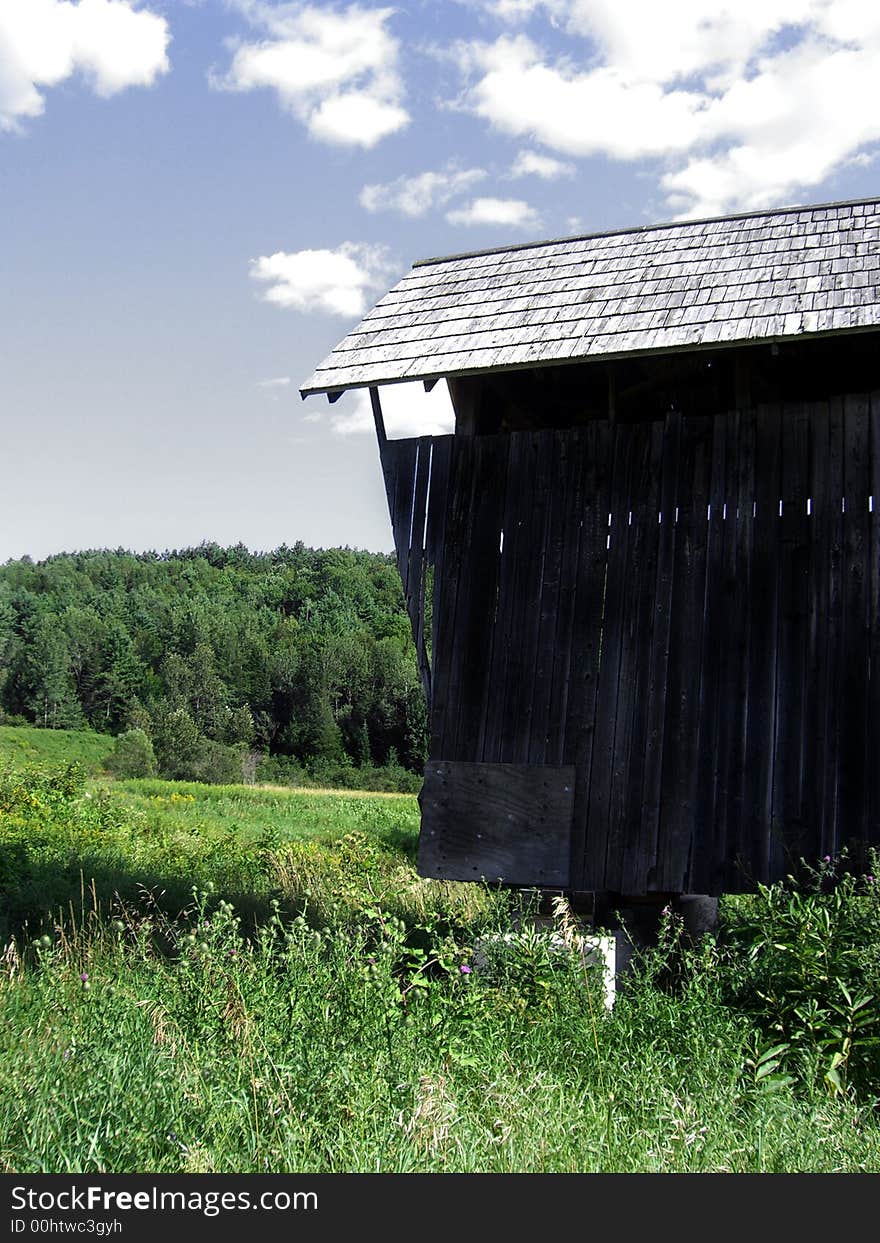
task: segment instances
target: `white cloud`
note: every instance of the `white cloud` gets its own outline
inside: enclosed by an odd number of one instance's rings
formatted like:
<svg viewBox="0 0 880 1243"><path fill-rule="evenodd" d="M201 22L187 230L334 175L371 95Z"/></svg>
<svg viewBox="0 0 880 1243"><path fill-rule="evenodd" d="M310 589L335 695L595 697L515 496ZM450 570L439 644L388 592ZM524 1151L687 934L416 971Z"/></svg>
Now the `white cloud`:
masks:
<svg viewBox="0 0 880 1243"><path fill-rule="evenodd" d="M291 253L281 252L251 260L251 277L267 285L263 299L283 307L309 312L316 311L347 317L355 317L365 312L368 294L384 287L392 270L386 247L346 242L335 249L308 249Z"/></svg>
<svg viewBox="0 0 880 1243"><path fill-rule="evenodd" d="M460 44L456 52L468 79L463 105L506 134L537 141L553 151L576 157L600 155L623 161L662 160L662 183L671 205L687 215L757 208L788 201L853 160L867 155L880 138L880 91L877 86L880 57L880 7L857 0L681 0L670 6L649 0L502 0L483 6L498 19L513 21L544 14L571 39L568 55L555 54L522 33L506 33L493 41Z"/></svg>
<svg viewBox="0 0 880 1243"><path fill-rule="evenodd" d="M692 145L699 135L699 113L705 102L698 93L679 90L665 91L658 83L628 81L613 65L582 72L566 61L557 66L546 64L538 47L524 35L502 37L493 44L470 49L482 75L468 94L471 109L508 134L533 137L546 146L569 155L586 156L607 153L626 160L661 154Z"/></svg>
<svg viewBox="0 0 880 1243"><path fill-rule="evenodd" d="M667 173L662 182L669 192L686 195L690 212L719 212L732 202L747 209L785 200L795 187L819 184L844 162L856 158L865 147L880 140L880 96L877 85L877 58L880 54L880 40L873 58L854 48L829 49L824 41L809 39L785 54L762 60L754 77L739 81L710 107L707 120L712 130L735 140L717 154L695 156L682 168Z"/></svg>
<svg viewBox="0 0 880 1243"><path fill-rule="evenodd" d="M369 211L393 210L410 217L420 217L436 205L444 204L487 176L487 172L481 168L461 169L448 167L443 170L425 172L415 175L403 175L389 183L364 185L359 197L360 204Z"/></svg>
<svg viewBox="0 0 880 1243"><path fill-rule="evenodd" d="M309 128L313 136L329 143L360 145L369 148L385 137L406 125L409 119L408 115L400 106L376 97L366 90L358 91L354 90L326 98L314 111L309 119Z"/></svg>
<svg viewBox="0 0 880 1243"><path fill-rule="evenodd" d="M480 225L502 225L517 228L533 229L540 226L540 216L533 207L523 200L482 197L474 200L465 207L452 210L445 215L450 224L469 226Z"/></svg>
<svg viewBox="0 0 880 1243"><path fill-rule="evenodd" d="M17 130L22 120L39 116L45 109L44 89L56 85L79 71L99 96L108 97L130 86L148 86L170 69L166 51L171 38L166 20L148 9L135 7L134 0L2 0L0 7L0 130Z"/></svg>
<svg viewBox="0 0 880 1243"><path fill-rule="evenodd" d="M559 160L553 157L527 150L519 152L510 170L509 177L516 178L533 175L545 180L550 180L565 176L572 176L576 170L572 163Z"/></svg>
<svg viewBox="0 0 880 1243"><path fill-rule="evenodd" d="M231 0L253 26L267 36L258 42L243 42L235 48L229 72L223 77L211 77L216 88L242 92L260 88L274 88L283 106L304 123L312 136L328 143L369 147L407 125L410 117L402 105L403 87L397 68L399 44L386 27L393 10L389 8L370 9L354 4L343 9L299 4L270 5L257 0Z"/></svg>
<svg viewBox="0 0 880 1243"><path fill-rule="evenodd" d="M551 13L559 11L563 4L563 0L457 0L463 5L480 10L499 20L514 23L524 22L543 9Z"/></svg>
<svg viewBox="0 0 880 1243"><path fill-rule="evenodd" d="M422 383L405 383L382 386L379 391L386 434L392 438L431 435L443 435L454 431L454 414L446 382L441 380L427 394ZM375 427L369 392L360 388L341 398L347 408L331 416L331 427L336 434L343 436L355 434L374 433Z"/></svg>

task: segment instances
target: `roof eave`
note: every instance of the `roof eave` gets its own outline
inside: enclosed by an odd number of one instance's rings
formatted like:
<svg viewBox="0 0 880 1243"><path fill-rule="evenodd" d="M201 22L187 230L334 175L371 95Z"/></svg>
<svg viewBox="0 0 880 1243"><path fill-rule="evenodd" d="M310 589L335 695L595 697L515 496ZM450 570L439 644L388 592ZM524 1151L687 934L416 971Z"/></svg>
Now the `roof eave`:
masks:
<svg viewBox="0 0 880 1243"><path fill-rule="evenodd" d="M797 333L738 338L733 340L701 342L682 345L579 355L574 357L548 358L490 366L457 369L450 371L420 371L397 377L355 381L345 384L322 385L309 383L299 390L302 399L321 394L337 398L348 391L416 382L435 382L439 380L587 363L597 363L644 357L702 352L719 352L749 346L782 344L802 340L815 340L880 332L880 325L875 324Z"/></svg>

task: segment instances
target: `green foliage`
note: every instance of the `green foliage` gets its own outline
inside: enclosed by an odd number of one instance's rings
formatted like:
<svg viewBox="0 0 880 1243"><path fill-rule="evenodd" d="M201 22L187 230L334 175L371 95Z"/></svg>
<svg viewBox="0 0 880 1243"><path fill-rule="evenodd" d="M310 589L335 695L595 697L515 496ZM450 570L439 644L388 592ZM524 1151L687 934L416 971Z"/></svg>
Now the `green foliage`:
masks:
<svg viewBox="0 0 880 1243"><path fill-rule="evenodd" d="M112 750L106 761L107 770L119 777L132 778L156 776L158 771L155 752L151 740L143 730L135 728L117 736Z"/></svg>
<svg viewBox="0 0 880 1243"><path fill-rule="evenodd" d="M290 787L294 788L309 784L309 776L296 759L292 756L270 755L261 755L255 769L255 779L257 783Z"/></svg>
<svg viewBox="0 0 880 1243"><path fill-rule="evenodd" d="M287 761L316 780L352 766L366 771L376 766L420 772L426 755L425 710L394 558L346 549L310 550L299 544L264 554L207 544L171 553L91 552L59 555L36 565L26 560L0 566L0 719L24 720L51 729L90 728L115 734L137 727L152 739L160 772L171 779L231 780L245 748Z"/></svg>
<svg viewBox="0 0 880 1243"><path fill-rule="evenodd" d="M731 949L725 974L732 999L753 1014L779 1065L804 1080L821 1083L832 1096L843 1093L850 1087L880 1089L880 980L877 973L880 918L880 890L872 874L860 879L847 869L845 857L827 860L813 870L807 869L797 885L793 879L769 887L761 886L753 900L734 904L727 931Z"/></svg>
<svg viewBox="0 0 880 1243"><path fill-rule="evenodd" d="M880 1131L875 1116L846 1097L796 1099L789 1084L764 1092L766 1058L750 1071L743 1022L688 990L675 998L638 974L610 1015L601 1010L596 979L549 969L539 1005L532 1000L535 977L498 980L472 969L466 930L444 928L432 916L409 924L377 903L363 903L356 923L271 906L257 928L213 885L196 887L174 919L149 901L120 903L103 912L87 904L77 918L8 950L0 993L0 1104L4 1119L0 1168L22 1172L461 1172L783 1172L875 1170L880 1159ZM483 928L501 932L507 914L501 907Z"/></svg>
<svg viewBox="0 0 880 1243"><path fill-rule="evenodd" d="M188 767L180 773L182 778L199 782L222 785L240 782L243 776L244 751L241 747L229 746L211 739L200 739L195 752Z"/></svg>
<svg viewBox="0 0 880 1243"><path fill-rule="evenodd" d="M265 907L271 895L282 895L289 910L303 901L302 890L311 884L287 853L292 844L339 841L352 833L369 844L359 865L359 851L347 846L346 861L322 869L327 888L321 901L330 907L358 878L360 901L370 901L375 891L409 890L413 876L409 863L401 872L400 850L413 854L417 829L417 806L411 797L321 794L237 786L172 783L148 779L115 783L109 788L87 787L83 770L76 764L57 769L34 765L0 771L0 866L3 884L0 937L27 921L33 926L49 923L61 912L81 904L84 886L92 885L97 899L105 905L117 895L135 901L143 889L159 891L165 910L179 912L193 883L216 883L238 902L255 911ZM394 898L397 911L408 909L409 898ZM445 893L443 886L429 886L427 892ZM420 896L412 909L424 910ZM324 892L324 886L315 882L314 893Z"/></svg>
<svg viewBox="0 0 880 1243"><path fill-rule="evenodd" d="M152 737L159 769L163 776L172 780L227 784L242 781L244 752L242 746L230 746L204 735L186 707L174 707L165 702L156 706L152 716Z"/></svg>
<svg viewBox="0 0 880 1243"><path fill-rule="evenodd" d="M76 764L0 769L0 933L0 1170L21 1172L550 1171L746 1172L873 1171L880 1167L879 1071L874 1052L873 986L880 935L874 888L825 865L809 892L782 885L724 903L721 933L690 944L676 915L664 915L657 943L639 954L610 1014L603 1006L601 980L579 953L580 930L561 901L550 928L532 927L504 892L420 879L411 865L418 811L413 797L129 780L94 786Z"/></svg>

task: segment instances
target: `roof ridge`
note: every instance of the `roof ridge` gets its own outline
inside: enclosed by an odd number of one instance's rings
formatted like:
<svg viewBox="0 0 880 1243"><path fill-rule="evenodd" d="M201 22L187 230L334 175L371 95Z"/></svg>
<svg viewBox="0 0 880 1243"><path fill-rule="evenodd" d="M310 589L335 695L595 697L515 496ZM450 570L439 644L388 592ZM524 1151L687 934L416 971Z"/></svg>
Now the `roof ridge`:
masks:
<svg viewBox="0 0 880 1243"><path fill-rule="evenodd" d="M727 221L762 218L785 214L809 212L856 206L880 202L880 194L863 198L817 203L794 205L698 218L670 221L595 232L514 244L426 258L412 262L412 269L463 259L473 258L485 255L502 254L606 237L622 236L659 230Z"/></svg>

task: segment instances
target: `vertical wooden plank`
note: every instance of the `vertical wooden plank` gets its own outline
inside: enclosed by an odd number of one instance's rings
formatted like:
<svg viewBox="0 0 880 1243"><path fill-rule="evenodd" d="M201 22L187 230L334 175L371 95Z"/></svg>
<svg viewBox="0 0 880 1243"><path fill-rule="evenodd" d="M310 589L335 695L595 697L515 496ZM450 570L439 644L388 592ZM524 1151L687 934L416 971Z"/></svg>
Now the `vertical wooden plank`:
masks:
<svg viewBox="0 0 880 1243"><path fill-rule="evenodd" d="M511 487L515 492L512 511L505 511L504 542L506 563L502 586L511 593L505 611L507 660L504 674L501 760L510 763L527 763L530 732L531 682L534 666L537 625L536 612L540 598L541 558L545 513L538 489L539 455L541 459L542 480L546 474L541 449L541 435L532 431L513 434L511 447L515 452L515 480L511 477Z"/></svg>
<svg viewBox="0 0 880 1243"><path fill-rule="evenodd" d="M499 574L501 523L507 483L508 440L507 436L479 436L474 439L471 468L473 472L471 514L466 544L462 551L454 643L455 647L454 711L457 718L453 758L471 762L478 758L481 738L484 734L487 706L494 692L490 679L492 649Z"/></svg>
<svg viewBox="0 0 880 1243"><path fill-rule="evenodd" d="M493 693L487 711L481 756L485 762L503 762L509 752L505 752L508 730L508 715L510 704L508 693L508 671L516 639L516 626L518 618L518 578L520 571L517 553L519 544L517 537L520 515L521 494L528 460L527 435L519 433L510 435L508 459L508 482L500 536L499 587L495 615L493 648L490 674Z"/></svg>
<svg viewBox="0 0 880 1243"><path fill-rule="evenodd" d="M424 642L431 669L432 703L434 691L434 654L436 643L436 627L439 605L439 596L442 586L442 557L446 531L448 493L453 443L453 435L434 438L432 445L430 479L425 537L425 555L426 569L423 575L425 589L423 611L425 618Z"/></svg>
<svg viewBox="0 0 880 1243"><path fill-rule="evenodd" d="M642 426L646 452L639 457L645 468L643 477L636 481L631 497L632 514L631 521L635 537L631 559L632 573L629 605L632 628L632 693L630 699L630 719L626 731L629 741L623 780L615 783L615 794L620 801L622 840L615 866L606 865L606 880L612 890L630 895L645 894L653 862L653 840L647 839L643 795L647 744L650 662L655 613L655 590L661 525L659 521L664 425L660 419Z"/></svg>
<svg viewBox="0 0 880 1243"><path fill-rule="evenodd" d="M722 738L728 727L730 683L729 623L736 588L735 574L730 565L736 514L726 514L735 454L739 414L714 416L707 530L706 579L702 644L699 657L701 667L700 686L699 742L700 762L697 767L694 818L702 839L694 860L694 888L699 893L714 893L713 877L718 865L718 857L724 857L728 818L725 760Z"/></svg>
<svg viewBox="0 0 880 1243"><path fill-rule="evenodd" d="M727 540L733 532L735 543L732 578L730 654L725 662L724 698L736 708L730 715L731 728L725 743L727 784L726 791L726 821L723 838L717 842L707 893L718 894L735 884L735 862L730 847L741 840L750 774L747 763L747 740L751 706L749 699L750 631L753 550L755 529L753 514L756 494L755 483L755 452L756 422L754 409L741 411L738 418L734 526L726 532ZM728 523L732 516L728 508Z"/></svg>
<svg viewBox="0 0 880 1243"><path fill-rule="evenodd" d="M741 830L734 863L742 887L768 881L773 801L773 764L775 731L777 605L778 591L781 416L778 405L758 407L756 427L756 494L754 520L752 587L750 601L748 695L749 709L746 766L750 778Z"/></svg>
<svg viewBox="0 0 880 1243"><path fill-rule="evenodd" d="M463 684L463 663L464 649L460 639L460 628L470 612L470 595L472 583L468 572L474 528L474 520L478 482L476 464L478 448L475 438L458 437L455 447L451 485L449 543L444 553L444 590L452 589L454 573L454 606L439 637L446 671L446 700L442 728L442 758L452 761L460 759L458 748L458 732Z"/></svg>
<svg viewBox="0 0 880 1243"><path fill-rule="evenodd" d="M805 846L804 855L812 861L822 856L822 837L824 785L829 757L826 734L827 718L826 704L834 688L829 684L827 652L830 599L830 540L829 505L830 418L827 402L809 406L811 448L808 486L811 512L809 518L810 553L807 610L804 754L804 802L812 821L812 841Z"/></svg>
<svg viewBox="0 0 880 1243"><path fill-rule="evenodd" d="M679 512L674 534L675 545L666 712L665 739L661 788L661 811L657 889L667 892L691 892L690 871L696 827L694 813L699 756L700 660L704 607L713 421L700 417L682 419L681 468L678 496Z"/></svg>
<svg viewBox="0 0 880 1243"><path fill-rule="evenodd" d="M808 408L810 427L810 454L808 488L810 513L808 517L809 555L807 598L805 677L803 714L804 725L802 756L803 807L805 834L800 851L807 860L814 861L823 856L824 785L830 760L830 754L826 732L828 720L827 703L835 691L829 677L828 644L830 601L831 510L835 504L829 493L831 449L829 408L826 402L811 404ZM836 509L839 516L840 502L836 496Z"/></svg>
<svg viewBox="0 0 880 1243"><path fill-rule="evenodd" d="M554 431L531 432L531 487L526 493L532 495L528 509L522 508L517 555L523 558L520 581L520 617L516 647L517 658L510 688L512 692L512 712L516 728L517 741L512 760L519 763L541 762L546 741L546 715L539 717L541 697L538 684L538 665L541 658L540 641L548 550L554 506L556 445ZM553 654L546 648L543 654L544 667ZM544 633L554 634L547 625Z"/></svg>
<svg viewBox="0 0 880 1243"><path fill-rule="evenodd" d="M559 718L552 696L560 690L554 682L554 671L558 659L565 656L559 649L564 639L560 624L564 553L567 535L566 520L571 518L578 442L569 431L551 431L542 434L547 439L548 477L549 494L543 502L546 512L542 555L543 563L539 604L528 763L554 763L548 756L551 720Z"/></svg>
<svg viewBox="0 0 880 1243"><path fill-rule="evenodd" d="M431 438L380 441L380 453L398 564L405 604L411 625L426 704L430 705L431 686L429 665L424 637L423 562L422 536L424 529L431 450Z"/></svg>
<svg viewBox="0 0 880 1243"><path fill-rule="evenodd" d="M545 754L545 764L561 764L564 752L570 681L573 673L572 657L583 502L583 486L585 443L581 428L573 428L564 432L565 454L559 460L564 476L564 504L562 512L562 545L559 570L559 588Z"/></svg>
<svg viewBox="0 0 880 1243"><path fill-rule="evenodd" d="M405 598L407 590L409 540L412 518L416 467L419 449L419 439L412 439L386 441L382 454L383 470L400 575Z"/></svg>
<svg viewBox="0 0 880 1243"><path fill-rule="evenodd" d="M534 452L531 432L517 432L509 436L508 479L499 540L503 531L503 545L500 549L499 575L491 669L492 696L488 705L481 752L485 761L518 762L522 752L522 728L516 721L518 682L525 674L521 637L523 602L528 582L534 498Z"/></svg>
<svg viewBox="0 0 880 1243"><path fill-rule="evenodd" d="M869 627L869 673L866 748L867 801L866 836L868 843L876 846L880 845L880 524L877 519L880 505L880 392L874 391L869 396L869 481L871 504L868 547L869 573L868 589L869 593L868 615Z"/></svg>
<svg viewBox="0 0 880 1243"><path fill-rule="evenodd" d="M581 890L601 890L604 878L604 848L601 855L595 841L593 853L588 859L587 828L593 781L593 745L608 556L608 525L613 457L613 428L606 419L587 425L583 430L583 468L582 507L579 520L580 534L576 580L577 586L571 645L571 670L565 726L564 763L575 765L577 773L572 839L572 887Z"/></svg>
<svg viewBox="0 0 880 1243"><path fill-rule="evenodd" d="M637 715L635 708L637 684L640 629L639 624L640 607L639 590L646 558L646 531L642 511L649 484L651 438L649 423L639 422L626 426L628 444L621 490L612 499L612 512L617 523L617 531L612 530L612 561L616 539L623 575L618 627L619 647L612 742L605 856L605 888L615 892L630 892L624 883L628 838L639 829L630 822L632 784L635 778L631 768L634 757L633 732ZM609 587L615 578L609 572Z"/></svg>
<svg viewBox="0 0 880 1243"><path fill-rule="evenodd" d="M443 525L442 555L435 570L434 626L430 757L434 760L455 759L454 753L447 754L447 748L454 747L458 681L455 665L455 627L463 551L469 535L473 501L473 439L461 437L454 440L451 453L445 519Z"/></svg>
<svg viewBox="0 0 880 1243"><path fill-rule="evenodd" d="M659 523L655 597L654 628L650 647L643 808L643 856L646 861L646 883L652 890L658 887L658 874L663 760L665 745L666 702L672 615L672 589L674 573L676 514L679 483L681 436L681 414L672 410L665 419L661 472Z"/></svg>
<svg viewBox="0 0 880 1243"><path fill-rule="evenodd" d="M866 394L846 396L844 411L844 591L843 596L844 664L842 681L845 708L841 716L839 847L847 839L864 839L866 810L865 738L867 731L867 693L868 647L867 614L869 574L867 559L869 548L868 510L868 440L869 408Z"/></svg>
<svg viewBox="0 0 880 1243"><path fill-rule="evenodd" d="M434 437L432 443L430 489L427 506L427 522L425 538L426 559L431 566L438 566L444 544L447 503L454 436Z"/></svg>
<svg viewBox="0 0 880 1243"><path fill-rule="evenodd" d="M586 865L588 873L596 879L596 889L607 889L606 866L611 841L617 842L618 826L611 826L611 793L615 778L615 733L617 724L622 654L625 642L628 554L631 530L627 522L628 500L627 484L632 470L632 458L637 440L633 424L616 424L614 434L609 511L611 520L607 530L608 551L601 636L591 782L586 841Z"/></svg>
<svg viewBox="0 0 880 1243"><path fill-rule="evenodd" d="M392 530L395 537L395 550L396 548L396 535L393 518L396 477L401 445L405 446L414 444L415 440L389 442L386 440L380 443L380 459L387 502L392 525Z"/></svg>
<svg viewBox="0 0 880 1243"><path fill-rule="evenodd" d="M425 437L418 440L411 520L408 543L404 595L411 626L426 704L430 706L431 686L430 673L424 639L424 539L432 450L431 437Z"/></svg>
<svg viewBox="0 0 880 1243"><path fill-rule="evenodd" d="M807 595L809 572L809 519L806 512L809 471L809 421L803 405L782 407L781 515L780 519L778 624L773 794L773 832L770 844L769 873L774 879L791 870L803 852L807 838L803 802L803 738L805 727L805 702Z"/></svg>
<svg viewBox="0 0 880 1243"><path fill-rule="evenodd" d="M821 708L824 761L817 790L821 808L821 821L819 858L836 852L840 817L840 771L841 717L847 711L843 693L843 671L845 656L843 621L843 576L844 572L843 507L844 414L843 399L834 397L828 403L827 476L825 498L815 517L821 526L818 536L827 552L827 587L823 588L823 606L827 614L825 657L825 685L827 692Z"/></svg>

